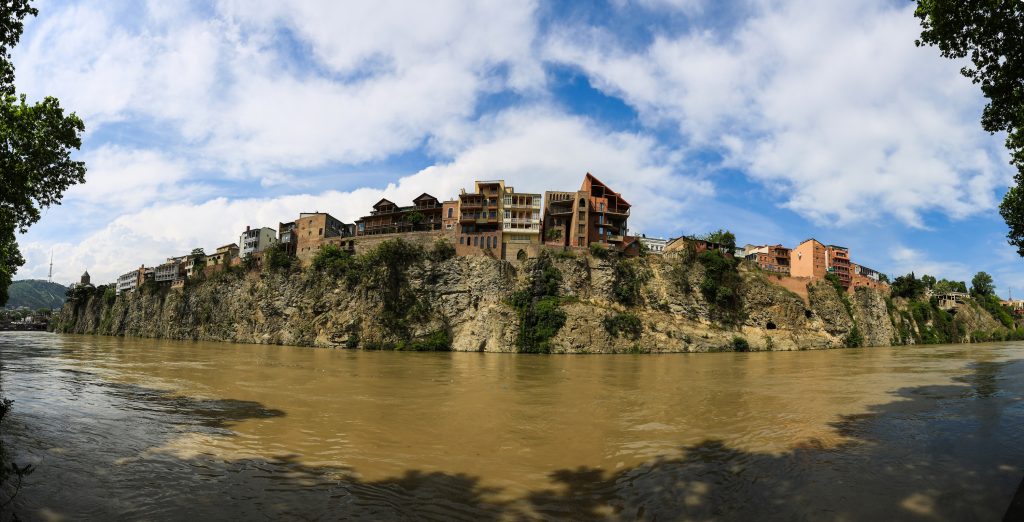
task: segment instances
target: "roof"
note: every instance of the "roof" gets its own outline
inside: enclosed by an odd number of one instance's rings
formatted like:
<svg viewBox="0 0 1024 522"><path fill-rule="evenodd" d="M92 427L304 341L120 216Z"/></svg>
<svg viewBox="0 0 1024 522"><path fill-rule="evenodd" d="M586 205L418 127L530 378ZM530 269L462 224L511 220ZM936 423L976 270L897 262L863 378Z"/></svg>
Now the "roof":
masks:
<svg viewBox="0 0 1024 522"><path fill-rule="evenodd" d="M395 203L394 203L389 200L385 198L383 198L375 204L371 207L376 209L383 206L387 205L396 206Z"/></svg>
<svg viewBox="0 0 1024 522"><path fill-rule="evenodd" d="M87 270L83 272L82 277L89 277L89 274Z"/></svg>
<svg viewBox="0 0 1024 522"><path fill-rule="evenodd" d="M437 198L436 198L431 195L427 193L424 193L411 201L415 202L427 199L437 201Z"/></svg>
<svg viewBox="0 0 1024 522"><path fill-rule="evenodd" d="M630 203L622 197L621 193L619 193L612 189L606 184L597 178L592 173L587 172L585 175L584 182L581 186L581 190L584 190L588 177L592 182L592 184L596 182L599 185L603 187L608 191L616 195L621 202L627 206L631 207Z"/></svg>

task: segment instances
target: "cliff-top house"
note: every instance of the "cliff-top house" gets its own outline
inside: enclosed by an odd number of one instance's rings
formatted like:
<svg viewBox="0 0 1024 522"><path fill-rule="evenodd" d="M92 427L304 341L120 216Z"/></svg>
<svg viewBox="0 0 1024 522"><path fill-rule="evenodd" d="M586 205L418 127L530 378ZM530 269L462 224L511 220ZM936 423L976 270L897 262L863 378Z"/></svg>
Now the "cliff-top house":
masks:
<svg viewBox="0 0 1024 522"><path fill-rule="evenodd" d="M300 213L299 218L292 222L279 224L280 240L285 247L286 252L293 253L304 265L308 265L316 254L324 245L331 244L348 248L352 246L343 244L345 240L355 235L355 225L345 223L329 214L320 212Z"/></svg>
<svg viewBox="0 0 1024 522"><path fill-rule="evenodd" d="M356 235L360 236L441 230L442 224L442 203L430 194L424 193L414 199L411 206L400 206L387 199L382 199L375 204L369 215L362 217L355 222Z"/></svg>
<svg viewBox="0 0 1024 522"><path fill-rule="evenodd" d="M844 288L849 288L852 283L852 273L849 252L847 248L835 245L826 245L812 238L803 242L791 251L790 263L791 267L790 275L794 277L804 277L814 279L824 279L827 274L835 274Z"/></svg>
<svg viewBox="0 0 1024 522"><path fill-rule="evenodd" d="M523 259L536 256L539 252L541 228L541 193L520 193L510 186L506 186L504 180L476 181L472 193L462 189L455 205L449 206L452 215L458 215L455 245L457 256L488 255L501 259ZM449 211L445 209L444 220L450 223Z"/></svg>
<svg viewBox="0 0 1024 522"><path fill-rule="evenodd" d="M254 228L247 226L245 231L239 237L240 257L251 255L262 252L277 243L277 238L276 231L268 227Z"/></svg>
<svg viewBox="0 0 1024 522"><path fill-rule="evenodd" d="M628 245L636 243L631 238L627 239L627 223L631 206L621 195L610 188L591 174L587 173L579 190L574 192L546 191L544 195L545 202L543 239L545 245L554 246L586 248L593 244L598 244L613 251L623 251Z"/></svg>

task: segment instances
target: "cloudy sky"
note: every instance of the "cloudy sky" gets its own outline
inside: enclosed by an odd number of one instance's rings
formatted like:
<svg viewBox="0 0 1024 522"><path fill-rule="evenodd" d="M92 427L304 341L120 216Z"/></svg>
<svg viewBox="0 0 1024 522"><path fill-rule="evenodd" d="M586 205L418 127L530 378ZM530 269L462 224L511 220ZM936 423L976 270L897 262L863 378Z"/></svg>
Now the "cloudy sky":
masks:
<svg viewBox="0 0 1024 522"><path fill-rule="evenodd" d="M913 44L920 29L907 0L734 0L611 0L605 3L484 1L374 2L225 0L220 2L42 1L15 54L18 89L34 99L53 94L85 120L87 129L80 157L88 163L87 183L70 190L20 241L28 261L17 278L44 277L52 250L55 281L70 282L86 269L101 283L120 273L200 246L209 249L236 240L246 225L276 226L303 211L326 211L350 223L382 196L403 203L423 192L447 199L477 179L504 179L521 191L575 190L589 170L632 201L631 230L665 238L728 227L742 242L796 244L809 237L850 247L853 260L891 274L914 271L966 281L979 269L993 273L1002 296L1011 288L1024 297L1024 263L1005 242L1005 227L995 209L1012 176L1001 135L988 136L977 123L984 101L977 88L957 73L961 65Z"/></svg>

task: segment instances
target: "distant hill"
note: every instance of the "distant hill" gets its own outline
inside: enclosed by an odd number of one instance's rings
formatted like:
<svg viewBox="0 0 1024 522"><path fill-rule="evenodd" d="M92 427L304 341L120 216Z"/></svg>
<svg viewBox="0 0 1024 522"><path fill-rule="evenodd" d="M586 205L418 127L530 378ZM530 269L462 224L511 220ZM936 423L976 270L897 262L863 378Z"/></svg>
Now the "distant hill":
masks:
<svg viewBox="0 0 1024 522"><path fill-rule="evenodd" d="M9 299L5 306L9 308L15 308L23 306L33 309L44 308L60 308L65 302L67 288L62 285L41 280L20 280L12 282L8 290Z"/></svg>

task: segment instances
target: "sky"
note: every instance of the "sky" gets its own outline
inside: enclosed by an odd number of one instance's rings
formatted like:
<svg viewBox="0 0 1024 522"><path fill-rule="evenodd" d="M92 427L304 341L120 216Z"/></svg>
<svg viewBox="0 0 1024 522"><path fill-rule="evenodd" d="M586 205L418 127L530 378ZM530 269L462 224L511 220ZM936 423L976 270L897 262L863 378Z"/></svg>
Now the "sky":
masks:
<svg viewBox="0 0 1024 522"><path fill-rule="evenodd" d="M14 54L17 89L33 100L52 95L86 122L80 158L88 165L87 182L74 188L18 241L28 261L15 278L46 278L52 251L54 281L73 282L87 268L96 283L111 282L121 273L202 247L208 251L236 240L245 226L276 226L309 211L324 211L351 223L383 196L403 205L424 191L446 200L477 179L503 179L519 191L576 190L589 171L632 202L630 231L663 238L729 228L744 243L796 245L808 238L849 247L853 261L892 275L913 272L966 281L982 269L993 275L999 294L1024 296L1024 262L1005 241L1006 228L996 209L1013 176L1002 135L983 132L978 120L985 101L979 89L958 73L963 64L941 58L936 49L915 47L920 30L911 2L902 0L615 0L588 2L483 0L415 2L261 1L41 1Z"/></svg>

